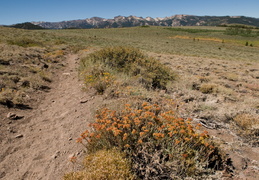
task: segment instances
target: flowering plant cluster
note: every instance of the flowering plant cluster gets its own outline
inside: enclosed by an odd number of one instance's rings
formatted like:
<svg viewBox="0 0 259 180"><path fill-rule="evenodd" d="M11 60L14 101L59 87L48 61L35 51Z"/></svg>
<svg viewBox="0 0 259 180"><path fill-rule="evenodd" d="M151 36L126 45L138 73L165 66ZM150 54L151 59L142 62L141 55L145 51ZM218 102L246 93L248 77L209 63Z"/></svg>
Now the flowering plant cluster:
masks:
<svg viewBox="0 0 259 180"><path fill-rule="evenodd" d="M134 107L127 103L122 111L118 112L105 108L98 111L95 123L90 124L91 129L89 132L88 130L81 134L81 137L77 139L77 142L82 143L87 147L88 151L93 152L102 149L108 149L116 147L127 153L129 158L136 159L139 150L148 145L152 149L147 152L151 155L157 151L161 151L161 156L166 157L166 161L177 162L177 165L182 174L191 174L202 164L206 168L211 167L215 162L214 155L218 153L218 149L217 149L206 131L197 133L201 125L193 126L192 123L192 119L187 119L179 118L171 111L164 112L158 104L150 104L145 102ZM135 164L140 161L134 160ZM184 172L181 168L185 168Z"/></svg>

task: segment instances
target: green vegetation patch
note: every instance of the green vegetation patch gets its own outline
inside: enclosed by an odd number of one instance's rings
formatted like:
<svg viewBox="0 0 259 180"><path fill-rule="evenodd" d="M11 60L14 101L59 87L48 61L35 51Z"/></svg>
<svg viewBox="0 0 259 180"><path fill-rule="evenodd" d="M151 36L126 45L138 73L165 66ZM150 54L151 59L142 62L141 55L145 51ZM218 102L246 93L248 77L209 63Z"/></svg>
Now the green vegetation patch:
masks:
<svg viewBox="0 0 259 180"><path fill-rule="evenodd" d="M178 31L190 33L200 33L215 32L222 32L222 30L208 29L198 29L184 28L164 28L171 31Z"/></svg>
<svg viewBox="0 0 259 180"><path fill-rule="evenodd" d="M81 64L81 69L83 70L89 67L89 61L93 64L101 65L105 69L110 69L107 71L114 71L117 73L123 73L129 76L133 77L137 77L139 82L144 85L148 89L166 89L167 82L175 80L176 76L169 68L162 64L158 61L145 55L139 50L135 48L127 47L112 47L110 48L105 48L99 51L93 53L82 59ZM96 74L90 74L90 76L96 76ZM102 76L106 74L99 73Z"/></svg>
<svg viewBox="0 0 259 180"><path fill-rule="evenodd" d="M22 38L18 39L10 40L9 39L8 44L13 45L17 45L23 47L29 47L38 46L42 46L44 45L40 42L32 39L26 38Z"/></svg>

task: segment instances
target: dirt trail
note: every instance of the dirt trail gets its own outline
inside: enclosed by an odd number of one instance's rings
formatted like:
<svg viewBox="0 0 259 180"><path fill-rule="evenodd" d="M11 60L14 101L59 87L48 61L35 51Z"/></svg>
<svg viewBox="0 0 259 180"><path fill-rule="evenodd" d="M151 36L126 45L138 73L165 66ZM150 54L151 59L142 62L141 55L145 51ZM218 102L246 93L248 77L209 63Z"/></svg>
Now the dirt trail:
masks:
<svg viewBox="0 0 259 180"><path fill-rule="evenodd" d="M10 131L8 136L1 142L0 163L0 179L7 180L54 180L61 179L65 172L67 172L75 168L68 158L74 155L72 154L79 155L83 153L83 147L75 142L76 139L86 127L87 122L91 116L89 109L93 102L91 97L85 93L81 91L82 88L78 80L77 61L78 59L76 55L68 55L66 65L62 72L55 79L57 81L52 83L52 88L41 103L38 108L26 112L22 111L24 118L10 124L6 131Z"/></svg>

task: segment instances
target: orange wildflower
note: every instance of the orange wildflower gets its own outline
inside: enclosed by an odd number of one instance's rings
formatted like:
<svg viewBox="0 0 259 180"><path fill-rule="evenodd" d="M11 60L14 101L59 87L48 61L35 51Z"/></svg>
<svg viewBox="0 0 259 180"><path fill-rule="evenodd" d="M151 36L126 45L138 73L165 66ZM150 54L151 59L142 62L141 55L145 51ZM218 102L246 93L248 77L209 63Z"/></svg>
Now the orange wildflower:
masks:
<svg viewBox="0 0 259 180"><path fill-rule="evenodd" d="M142 144L143 142L140 138L138 141L138 144Z"/></svg>
<svg viewBox="0 0 259 180"><path fill-rule="evenodd" d="M151 106L147 106L143 107L143 109L148 110L152 108Z"/></svg>
<svg viewBox="0 0 259 180"><path fill-rule="evenodd" d="M135 134L137 132L134 128L132 131L132 134Z"/></svg>
<svg viewBox="0 0 259 180"><path fill-rule="evenodd" d="M95 132L94 134L93 132L88 135L91 137L95 136Z"/></svg>
<svg viewBox="0 0 259 180"><path fill-rule="evenodd" d="M172 134L174 133L170 132L167 134L171 137L174 135Z"/></svg>
<svg viewBox="0 0 259 180"><path fill-rule="evenodd" d="M184 138L185 141L190 141L190 138Z"/></svg>
<svg viewBox="0 0 259 180"><path fill-rule="evenodd" d="M182 154L183 157L186 158L188 157L188 154Z"/></svg>
<svg viewBox="0 0 259 180"><path fill-rule="evenodd" d="M128 144L127 144L123 147L128 148L131 146Z"/></svg>
<svg viewBox="0 0 259 180"><path fill-rule="evenodd" d="M148 125L155 125L151 122L148 122Z"/></svg>
<svg viewBox="0 0 259 180"><path fill-rule="evenodd" d="M128 135L127 133L124 133L123 137L123 141L125 141L127 139Z"/></svg>
<svg viewBox="0 0 259 180"><path fill-rule="evenodd" d="M164 138L165 135L162 133L153 133L153 136L157 139Z"/></svg>
<svg viewBox="0 0 259 180"><path fill-rule="evenodd" d="M114 126L118 125L117 124L117 122L115 122L111 125Z"/></svg>
<svg viewBox="0 0 259 180"><path fill-rule="evenodd" d="M78 143L82 143L82 138L77 138L76 142Z"/></svg>
<svg viewBox="0 0 259 180"><path fill-rule="evenodd" d="M146 133L144 132L140 132L139 135L140 133L140 137L144 135Z"/></svg>
<svg viewBox="0 0 259 180"><path fill-rule="evenodd" d="M175 142L176 146L177 145L181 142L180 141L176 139Z"/></svg>
<svg viewBox="0 0 259 180"><path fill-rule="evenodd" d="M214 149L215 147L211 145L209 147L210 149Z"/></svg>
<svg viewBox="0 0 259 180"><path fill-rule="evenodd" d="M142 105L143 107L148 105L147 101L146 103L145 101Z"/></svg>
<svg viewBox="0 0 259 180"><path fill-rule="evenodd" d="M101 134L97 134L96 137L98 139L102 138L101 137Z"/></svg>
<svg viewBox="0 0 259 180"><path fill-rule="evenodd" d="M129 124L125 124L126 129L127 128L130 128L132 126Z"/></svg>
<svg viewBox="0 0 259 180"><path fill-rule="evenodd" d="M180 131L181 134L184 134L185 132L184 128L183 130L182 128Z"/></svg>
<svg viewBox="0 0 259 180"><path fill-rule="evenodd" d="M120 130L114 129L113 132L114 136L118 136L122 131Z"/></svg>

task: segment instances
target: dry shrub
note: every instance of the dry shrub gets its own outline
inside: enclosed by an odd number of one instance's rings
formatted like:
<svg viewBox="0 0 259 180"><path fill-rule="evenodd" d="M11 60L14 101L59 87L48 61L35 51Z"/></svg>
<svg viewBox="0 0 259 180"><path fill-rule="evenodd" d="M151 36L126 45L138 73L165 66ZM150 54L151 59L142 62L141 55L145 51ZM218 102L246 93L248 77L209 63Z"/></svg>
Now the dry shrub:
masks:
<svg viewBox="0 0 259 180"><path fill-rule="evenodd" d="M226 79L230 80L231 81L238 81L239 77L236 73L229 73L225 75Z"/></svg>
<svg viewBox="0 0 259 180"><path fill-rule="evenodd" d="M202 83L199 90L203 93L206 94L209 94L215 92L217 89L217 85L212 83L203 83L203 85Z"/></svg>
<svg viewBox="0 0 259 180"><path fill-rule="evenodd" d="M258 121L259 117L258 115L254 115L246 113L242 113L240 114L239 114L233 118L234 122L237 124L240 129L239 130L239 134L244 137L245 137L248 142L253 145L259 145L258 137L259 135L259 123Z"/></svg>
<svg viewBox="0 0 259 180"><path fill-rule="evenodd" d="M240 114L235 117L234 120L238 125L240 127L245 130L251 129L252 128L256 125L259 124L258 122L258 118L257 120L253 115L244 113L245 114Z"/></svg>
<svg viewBox="0 0 259 180"><path fill-rule="evenodd" d="M64 180L131 180L135 179L135 176L131 173L130 162L126 157L125 159L125 154L115 149L111 149L109 150L101 150L94 153L88 154L85 158L83 165L84 163L84 169L83 171L75 172L67 174L64 176Z"/></svg>
<svg viewBox="0 0 259 180"><path fill-rule="evenodd" d="M8 105L9 102L12 102L13 98L14 98L15 94L13 90L9 89L2 88L0 92L0 104L4 105Z"/></svg>
<svg viewBox="0 0 259 180"><path fill-rule="evenodd" d="M89 152L95 152L100 149L109 149L116 147L127 154L133 163L132 168L139 178L144 179L172 179L175 177L195 177L214 170L222 169L224 161L218 149L211 140L207 132L197 133L200 125L196 127L191 125L191 119L185 119L179 118L171 111L164 112L157 104L150 104L146 102L137 104L133 107L132 105L126 104L124 109L118 112L107 109L103 109L99 110L96 116L96 122L90 125L91 131L86 130L76 142L84 144Z"/></svg>

